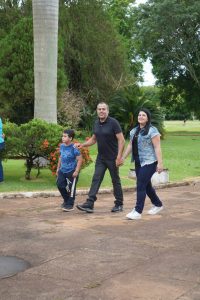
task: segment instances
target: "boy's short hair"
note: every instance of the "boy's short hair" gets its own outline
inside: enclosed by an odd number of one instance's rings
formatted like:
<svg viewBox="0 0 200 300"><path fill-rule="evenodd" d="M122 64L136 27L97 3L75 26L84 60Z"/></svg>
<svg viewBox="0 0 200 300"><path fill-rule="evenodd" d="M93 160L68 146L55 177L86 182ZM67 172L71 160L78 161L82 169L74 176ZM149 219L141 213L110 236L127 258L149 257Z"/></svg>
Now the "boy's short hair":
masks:
<svg viewBox="0 0 200 300"><path fill-rule="evenodd" d="M69 137L72 138L72 141L75 136L75 131L72 129L67 129L63 131L66 135L67 133Z"/></svg>

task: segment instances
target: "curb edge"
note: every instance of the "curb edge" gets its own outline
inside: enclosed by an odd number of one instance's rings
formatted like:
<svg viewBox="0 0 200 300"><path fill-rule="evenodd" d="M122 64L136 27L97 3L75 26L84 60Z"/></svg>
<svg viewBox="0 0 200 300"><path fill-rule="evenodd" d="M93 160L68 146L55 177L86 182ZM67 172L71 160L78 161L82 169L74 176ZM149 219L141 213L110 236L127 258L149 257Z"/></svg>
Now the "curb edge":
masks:
<svg viewBox="0 0 200 300"><path fill-rule="evenodd" d="M29 198L46 197L44 198L51 197L59 197L60 193L57 191L37 191L35 192L22 192L12 193L14 192L6 193L0 193L0 199L23 198ZM195 184L200 181L198 180L186 180L188 181L175 182L163 184L158 185L154 186L156 190L159 189L169 188L174 187L186 186L188 185ZM104 189L100 189L98 193L101 194L109 194L113 192L113 188L106 188ZM87 195L89 190L90 189L77 189L77 195ZM124 187L122 192L135 192L137 188L133 187Z"/></svg>

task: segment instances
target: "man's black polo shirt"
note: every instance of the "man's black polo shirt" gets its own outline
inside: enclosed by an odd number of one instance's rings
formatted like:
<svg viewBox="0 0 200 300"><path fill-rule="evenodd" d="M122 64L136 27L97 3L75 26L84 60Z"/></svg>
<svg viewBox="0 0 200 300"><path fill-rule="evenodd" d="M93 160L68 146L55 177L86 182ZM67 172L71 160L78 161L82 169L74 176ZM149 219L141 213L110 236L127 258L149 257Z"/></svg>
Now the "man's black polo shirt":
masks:
<svg viewBox="0 0 200 300"><path fill-rule="evenodd" d="M102 123L101 123L99 119L96 120L94 126L93 132L96 137L98 150L98 157L111 160L115 160L117 156L118 152L118 141L116 135L117 134L121 132L122 132L121 128L117 120L113 118L108 116L106 120Z"/></svg>

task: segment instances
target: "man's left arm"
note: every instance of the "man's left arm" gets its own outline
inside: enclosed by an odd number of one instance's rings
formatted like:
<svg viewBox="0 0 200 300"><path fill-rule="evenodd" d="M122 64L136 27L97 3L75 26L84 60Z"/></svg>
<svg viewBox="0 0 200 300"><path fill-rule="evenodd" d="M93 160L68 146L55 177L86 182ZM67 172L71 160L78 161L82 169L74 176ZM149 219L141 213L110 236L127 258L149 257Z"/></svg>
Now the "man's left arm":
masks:
<svg viewBox="0 0 200 300"><path fill-rule="evenodd" d="M121 165L122 163L122 155L124 148L125 144L125 140L122 132L118 133L116 135L118 142L118 154L116 160L116 165L117 167Z"/></svg>

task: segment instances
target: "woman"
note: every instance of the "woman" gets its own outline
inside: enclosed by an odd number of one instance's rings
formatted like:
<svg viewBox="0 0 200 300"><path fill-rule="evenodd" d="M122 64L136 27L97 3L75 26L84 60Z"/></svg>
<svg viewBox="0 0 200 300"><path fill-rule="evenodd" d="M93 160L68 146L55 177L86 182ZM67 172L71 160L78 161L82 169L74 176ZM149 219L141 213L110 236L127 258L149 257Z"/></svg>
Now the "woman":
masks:
<svg viewBox="0 0 200 300"><path fill-rule="evenodd" d="M138 123L136 127L131 130L130 135L130 141L122 157L122 162L132 151L132 157L135 162L135 169L137 180L137 196L136 205L134 209L129 213L125 216L129 219L140 219L144 206L146 195L149 197L153 205L151 209L147 213L153 215L161 211L163 208L162 202L160 200L151 184L151 177L156 171L160 174L163 170L162 157L160 143L160 135L156 127L151 125L151 115L148 109L143 108L139 111L138 118Z"/></svg>
<svg viewBox="0 0 200 300"><path fill-rule="evenodd" d="M3 130L3 126L1 118L0 119L0 151L4 149L4 139ZM3 168L1 159L1 155L0 157L0 183L3 182Z"/></svg>

